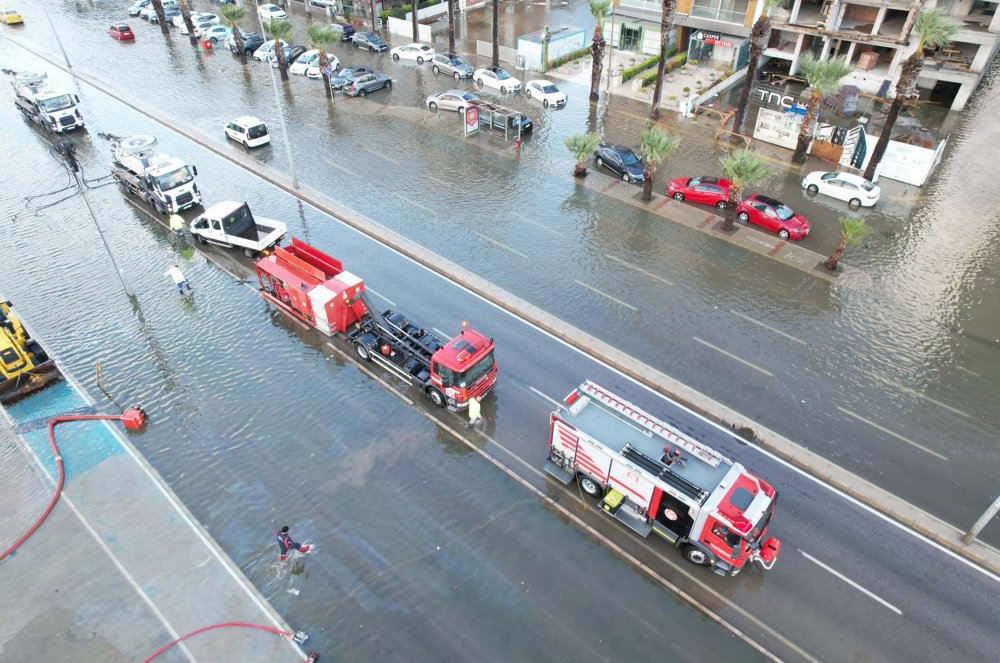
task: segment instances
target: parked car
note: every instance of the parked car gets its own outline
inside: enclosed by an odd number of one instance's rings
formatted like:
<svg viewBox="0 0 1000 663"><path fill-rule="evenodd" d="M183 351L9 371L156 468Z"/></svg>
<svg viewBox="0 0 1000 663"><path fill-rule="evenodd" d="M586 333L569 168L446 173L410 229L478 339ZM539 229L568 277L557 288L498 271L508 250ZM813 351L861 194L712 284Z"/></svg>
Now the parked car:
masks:
<svg viewBox="0 0 1000 663"><path fill-rule="evenodd" d="M220 42L225 42L232 34L231 28L219 25L213 25L200 32L196 30L196 34L200 40L207 41L211 43L213 47Z"/></svg>
<svg viewBox="0 0 1000 663"><path fill-rule="evenodd" d="M558 108L562 108L566 105L567 99L567 95L558 88L555 84L550 81L542 79L539 79L528 82L525 87L527 99L538 100L546 108L553 107Z"/></svg>
<svg viewBox="0 0 1000 663"><path fill-rule="evenodd" d="M266 4L264 5L260 5L257 9L258 16L261 22L269 21L275 19L287 19L289 14L279 6L272 4Z"/></svg>
<svg viewBox="0 0 1000 663"><path fill-rule="evenodd" d="M691 202L713 205L719 209L726 209L731 182L727 180L708 176L698 176L700 177L674 179L667 185L666 194L676 200L681 201L687 200Z"/></svg>
<svg viewBox="0 0 1000 663"><path fill-rule="evenodd" d="M312 79L322 79L322 74L317 57L317 62L314 64L309 66L306 71L306 77ZM327 53L329 67L332 72L336 72L340 66L339 58L332 54Z"/></svg>
<svg viewBox="0 0 1000 663"><path fill-rule="evenodd" d="M810 232L810 225L806 219L778 200L759 194L753 194L741 202L738 208L738 216L740 220L756 225L776 233L781 239L802 239Z"/></svg>
<svg viewBox="0 0 1000 663"><path fill-rule="evenodd" d="M134 40L135 36L128 24L112 24L108 31L111 37L120 41Z"/></svg>
<svg viewBox="0 0 1000 663"><path fill-rule="evenodd" d="M269 61L273 54L275 43L274 39L268 39L253 52L253 59L260 61ZM287 45L283 40L280 45L287 46Z"/></svg>
<svg viewBox="0 0 1000 663"><path fill-rule="evenodd" d="M252 116L243 116L234 119L225 126L225 133L227 138L243 144L244 146L249 148L258 147L270 143L270 137L266 125L259 118Z"/></svg>
<svg viewBox="0 0 1000 663"><path fill-rule="evenodd" d="M342 89L345 84L353 77L371 73L375 70L366 66L348 66L341 69L335 76L331 78L331 87L334 89Z"/></svg>
<svg viewBox="0 0 1000 663"><path fill-rule="evenodd" d="M151 0L136 0L127 10L128 15L133 16L139 16L141 10L147 7L151 6Z"/></svg>
<svg viewBox="0 0 1000 663"><path fill-rule="evenodd" d="M389 52L394 61L405 60L412 60L420 64L430 60L435 56L436 52L431 47L424 44L416 43L413 43L394 48Z"/></svg>
<svg viewBox="0 0 1000 663"><path fill-rule="evenodd" d="M179 6L164 6L164 19L168 25L172 25L173 20L177 17L182 17L182 13ZM157 15L154 12L149 15L149 22L155 24L159 22Z"/></svg>
<svg viewBox="0 0 1000 663"><path fill-rule="evenodd" d="M286 46L283 47L285 62L288 67L295 62L299 57L307 51L305 46L300 45ZM264 60L271 63L272 67L278 68L279 64L276 57L272 54Z"/></svg>
<svg viewBox="0 0 1000 663"><path fill-rule="evenodd" d="M209 18L217 16L215 14L199 12L190 12L189 15L193 24L197 24L203 17ZM185 24L183 20L183 15L179 14L170 19L174 26L180 28Z"/></svg>
<svg viewBox="0 0 1000 663"><path fill-rule="evenodd" d="M243 34L243 50L246 55L251 55L261 46L267 41L266 37L262 34L257 32ZM224 42L225 46L234 54L239 54L233 35L230 35Z"/></svg>
<svg viewBox="0 0 1000 663"><path fill-rule="evenodd" d="M594 154L598 166L607 168L621 177L626 182L640 183L644 181L644 164L641 157L629 148L619 145L601 143Z"/></svg>
<svg viewBox="0 0 1000 663"><path fill-rule="evenodd" d="M390 89L392 84L390 77L383 73L373 72L351 78L343 88L344 93L352 97L361 96L365 96L369 93L381 89Z"/></svg>
<svg viewBox="0 0 1000 663"><path fill-rule="evenodd" d="M492 67L475 70L473 78L481 89L485 86L498 90L501 94L514 93L519 92L522 87L521 82L504 69L499 67Z"/></svg>
<svg viewBox="0 0 1000 663"><path fill-rule="evenodd" d="M216 17L214 18L200 18L196 21L192 20L192 25L194 29L194 34L196 37L200 36L200 32L204 31L207 28L216 25L220 23L219 19ZM180 30L181 34L188 35L188 30L186 24L182 23Z"/></svg>
<svg viewBox="0 0 1000 663"><path fill-rule="evenodd" d="M320 51L317 49L310 49L298 57L289 69L289 73L303 76L307 75L310 68L315 68L319 78L319 67ZM331 69L335 71L339 68L339 60L334 54L326 53Z"/></svg>
<svg viewBox="0 0 1000 663"><path fill-rule="evenodd" d="M442 73L453 75L456 81L465 78L471 78L474 72L473 67L463 61L460 57L453 53L437 53L432 59L432 70L435 75Z"/></svg>
<svg viewBox="0 0 1000 663"><path fill-rule="evenodd" d="M139 16L148 21L152 22L157 20L155 7L151 4L141 9ZM170 6L178 7L178 0L162 0L162 5L165 11Z"/></svg>
<svg viewBox="0 0 1000 663"><path fill-rule="evenodd" d="M352 37L352 41L355 46L359 48L367 48L373 52L381 52L388 49L387 43L375 34L368 32L355 33Z"/></svg>
<svg viewBox="0 0 1000 663"><path fill-rule="evenodd" d="M463 90L457 89L452 89L427 96L426 103L428 109L432 111L442 110L462 112L472 102L478 100L476 96Z"/></svg>
<svg viewBox="0 0 1000 663"><path fill-rule="evenodd" d="M814 195L818 193L845 201L853 208L874 206L880 200L880 188L862 177L854 174L839 172L814 171L806 175L801 184L808 192Z"/></svg>
<svg viewBox="0 0 1000 663"><path fill-rule="evenodd" d="M334 22L329 25L329 28L335 32L341 34L341 41L350 41L355 33L356 31L354 27L348 23Z"/></svg>

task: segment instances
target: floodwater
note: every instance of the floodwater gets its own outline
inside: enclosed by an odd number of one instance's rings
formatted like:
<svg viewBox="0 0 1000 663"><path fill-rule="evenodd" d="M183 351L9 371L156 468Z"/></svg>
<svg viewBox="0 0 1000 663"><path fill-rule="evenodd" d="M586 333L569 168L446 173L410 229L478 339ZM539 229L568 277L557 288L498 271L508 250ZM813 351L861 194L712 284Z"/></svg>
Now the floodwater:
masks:
<svg viewBox="0 0 1000 663"><path fill-rule="evenodd" d="M890 199L863 215L877 232L849 251L845 260L870 275L870 282L836 287L575 186L562 138L595 127L616 143L637 144L645 107L618 99L594 114L583 102L587 89L569 84L569 107L552 113L519 97L506 103L531 115L537 128L519 153L498 141L460 138L458 119L423 111L423 98L452 84L415 67L338 44L332 49L344 63L376 64L396 77L392 92L326 103L319 84L296 77L280 90L299 179L424 246L466 267L955 524L968 524L993 499L998 478L998 232L993 154L1000 128L991 111L1000 95L1000 70L995 66L952 132L951 144L932 183L919 192L886 184ZM0 263L2 289L93 392L93 364L102 361L113 396L144 400L158 415L138 446L293 625L304 623L353 648L350 659L404 649L426 659L446 641L445 659L505 651L505 657L530 658L557 627L534 585L549 588L554 561L527 568L522 553L575 544L574 553L619 580L654 613L672 602L533 503L507 479L443 438L421 417L398 405L382 388L302 338L294 324L254 303L258 295L171 242L163 229L130 208L113 186L90 191L107 233L141 296L139 309L120 297L93 225L77 202L34 213L52 198L24 198L64 187L69 180L43 136L0 103L4 123L3 236L13 258ZM138 42L119 45L103 32L124 13L105 4L67 3L50 8L73 65L115 85L121 94L157 104L174 119L220 139L225 121L252 111L274 131L274 144L253 154L263 162L289 172L268 69L256 62L243 67L226 52L199 52L175 31L165 41L158 28L131 18ZM166 152L197 159L207 154L48 67L49 74L81 95L90 133L75 136L88 178L106 173L108 148L95 134L156 131ZM297 234L338 255L322 220L306 211L294 219L252 178L201 168L207 199L246 199L259 214L283 219ZM809 217L815 230L804 245L828 254L837 242L836 218L848 212L836 202L803 197L795 175L780 175L771 192ZM714 172L720 151L708 141L710 125L676 120L683 146L661 169L656 189L672 177ZM279 576L269 532L290 514L297 534L318 544L328 562L309 561L302 573ZM598 657L648 656L664 648L642 640L639 623L623 622L602 637ZM54 55L59 52L36 7L16 41ZM176 255L198 292L182 303L161 272ZM557 599L587 626L599 623L599 607L569 588ZM0 40L5 67L43 67L29 52ZM581 650L539 650L548 659L595 652L576 641ZM488 8L467 21L489 27ZM580 21L581 2L559 10ZM992 525L985 536L1000 543L1000 527ZM475 636L449 641L464 629ZM602 298L581 283L616 297ZM299 39L306 23L295 16ZM436 622L438 609L453 623Z"/></svg>

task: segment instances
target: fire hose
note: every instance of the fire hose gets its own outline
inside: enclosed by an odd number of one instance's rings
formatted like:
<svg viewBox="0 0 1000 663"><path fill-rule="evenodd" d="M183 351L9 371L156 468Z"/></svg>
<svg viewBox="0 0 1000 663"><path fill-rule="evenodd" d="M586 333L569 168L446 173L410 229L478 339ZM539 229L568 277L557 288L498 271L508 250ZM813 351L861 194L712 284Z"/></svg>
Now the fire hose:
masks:
<svg viewBox="0 0 1000 663"><path fill-rule="evenodd" d="M144 663L149 663L174 646L184 640L188 638L210 630L228 627L237 627L261 630L290 638L291 634L283 630L271 627L240 622L230 622L211 625L199 628L168 643L144 660ZM310 653L303 663L313 663L319 660L319 655L315 653Z"/></svg>
<svg viewBox="0 0 1000 663"><path fill-rule="evenodd" d="M63 459L54 435L55 426L62 423L73 421L116 420L121 422L129 429L139 429L145 421L145 413L140 405L133 405L120 415L97 414L93 415L73 415L59 416L51 419L48 425L48 439L57 467L58 476L55 490L49 504L32 526L7 549L0 556L0 562L12 554L38 529L51 513L61 496L65 480L65 472Z"/></svg>

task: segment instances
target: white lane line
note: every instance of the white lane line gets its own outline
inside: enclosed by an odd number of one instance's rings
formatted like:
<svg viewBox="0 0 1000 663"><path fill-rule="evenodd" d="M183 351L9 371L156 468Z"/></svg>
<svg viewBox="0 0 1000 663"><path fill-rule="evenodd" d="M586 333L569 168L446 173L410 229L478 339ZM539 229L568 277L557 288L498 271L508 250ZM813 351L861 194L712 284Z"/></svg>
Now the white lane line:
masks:
<svg viewBox="0 0 1000 663"><path fill-rule="evenodd" d="M894 612L898 615L902 615L902 611L898 608L862 586L800 549L799 550L800 554L813 563L881 604Z"/></svg>
<svg viewBox="0 0 1000 663"><path fill-rule="evenodd" d="M432 327L432 331L436 332L438 334L443 338L446 339L450 339L451 337L448 333L441 330L435 327Z"/></svg>
<svg viewBox="0 0 1000 663"><path fill-rule="evenodd" d="M637 311L636 307L631 305L604 292L578 280L574 280L577 284L602 296L612 301L633 311Z"/></svg>
<svg viewBox="0 0 1000 663"><path fill-rule="evenodd" d="M552 404L557 407L561 406L560 402L550 397L537 389L533 387L529 386L530 391L534 393Z"/></svg>
<svg viewBox="0 0 1000 663"><path fill-rule="evenodd" d="M765 374L770 377L774 377L772 373L733 354L697 337L692 337L694 341L702 344L747 366Z"/></svg>
<svg viewBox="0 0 1000 663"><path fill-rule="evenodd" d="M440 184L444 186L450 187L452 185L451 184L441 179L431 175L426 175L427 179L431 180Z"/></svg>
<svg viewBox="0 0 1000 663"><path fill-rule="evenodd" d="M528 259L527 255L501 242L476 231L473 233L483 240L494 244L523 258Z"/></svg>
<svg viewBox="0 0 1000 663"><path fill-rule="evenodd" d="M870 420L864 417L842 407L836 406L837 409L843 413L875 428L908 444L945 461L949 460L947 457L931 449L909 439Z"/></svg>
<svg viewBox="0 0 1000 663"><path fill-rule="evenodd" d="M634 270L639 272L653 279L664 283L673 287L674 283L664 278L654 274L629 262L610 254L605 253L604 256Z"/></svg>
<svg viewBox="0 0 1000 663"><path fill-rule="evenodd" d="M352 176L360 179L362 177L355 172L329 159L327 164Z"/></svg>
<svg viewBox="0 0 1000 663"><path fill-rule="evenodd" d="M808 345L805 341L755 319L747 315L732 309L729 309L731 313L748 321L768 330L784 337L792 341L804 345Z"/></svg>
<svg viewBox="0 0 1000 663"><path fill-rule="evenodd" d="M982 377L979 373L965 367L956 365L955 368L961 371L976 377Z"/></svg>
<svg viewBox="0 0 1000 663"><path fill-rule="evenodd" d="M522 214L515 212L509 212L510 215L520 219L527 223L552 233L563 238L565 233L533 220Z"/></svg>
<svg viewBox="0 0 1000 663"><path fill-rule="evenodd" d="M408 204L418 208L430 214L437 215L437 212L433 209L416 202L400 194L396 193L395 195L402 200Z"/></svg>
<svg viewBox="0 0 1000 663"><path fill-rule="evenodd" d="M887 381L900 390L911 395L921 398L952 412L964 417L969 418L969 414L959 409L937 400L913 389L891 381Z"/></svg>
<svg viewBox="0 0 1000 663"><path fill-rule="evenodd" d="M370 292L386 302L392 306L397 306L397 304L375 290L371 288L366 286L365 289L368 292Z"/></svg>
<svg viewBox="0 0 1000 663"><path fill-rule="evenodd" d="M360 151L364 152L372 156L383 159L391 163L395 164L399 164L401 162L399 160L391 158L379 153L372 150L361 147L359 147Z"/></svg>

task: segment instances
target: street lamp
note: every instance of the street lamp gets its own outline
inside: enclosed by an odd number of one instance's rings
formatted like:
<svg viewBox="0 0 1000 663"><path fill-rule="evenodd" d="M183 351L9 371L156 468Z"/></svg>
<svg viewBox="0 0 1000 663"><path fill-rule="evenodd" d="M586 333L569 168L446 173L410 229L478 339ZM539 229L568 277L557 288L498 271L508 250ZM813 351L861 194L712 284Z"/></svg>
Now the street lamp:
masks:
<svg viewBox="0 0 1000 663"><path fill-rule="evenodd" d="M1000 497L998 497L991 505L962 537L962 541L967 545L971 543L978 535L981 531L1000 510Z"/></svg>
<svg viewBox="0 0 1000 663"><path fill-rule="evenodd" d="M68 69L73 69L62 42L49 14L46 1L41 3L47 21L54 35Z"/></svg>
<svg viewBox="0 0 1000 663"><path fill-rule="evenodd" d="M292 185L295 190L299 188L296 171L293 158L291 146L288 136L279 90L274 72L274 66L269 66L271 81L278 113L279 122L291 171ZM275 48L281 48L280 40L275 39ZM256 4L259 9L260 4L260 0L256 0ZM276 52L274 57L277 58Z"/></svg>

